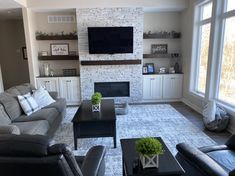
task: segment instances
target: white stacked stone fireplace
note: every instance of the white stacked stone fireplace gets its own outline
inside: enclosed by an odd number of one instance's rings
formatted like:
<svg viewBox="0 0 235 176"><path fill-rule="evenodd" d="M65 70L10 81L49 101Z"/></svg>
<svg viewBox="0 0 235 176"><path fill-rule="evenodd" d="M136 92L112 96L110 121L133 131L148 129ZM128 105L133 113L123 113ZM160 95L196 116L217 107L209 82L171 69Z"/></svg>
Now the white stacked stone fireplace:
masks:
<svg viewBox="0 0 235 176"><path fill-rule="evenodd" d="M143 57L143 12L142 8L91 8L87 9L77 9L78 40L79 44L79 57L80 61L102 61L125 60L136 60L138 59L142 61ZM142 100L142 64L136 64L130 65L125 65L80 65L81 92L81 96L82 100L89 99L94 92L94 87L95 83L100 82L129 82L129 96L121 97L114 97L115 101L122 102L138 102ZM87 27L119 27L121 26L132 26L134 29L133 42L134 44L133 49L133 53L123 54L89 54L88 42L88 38Z"/></svg>

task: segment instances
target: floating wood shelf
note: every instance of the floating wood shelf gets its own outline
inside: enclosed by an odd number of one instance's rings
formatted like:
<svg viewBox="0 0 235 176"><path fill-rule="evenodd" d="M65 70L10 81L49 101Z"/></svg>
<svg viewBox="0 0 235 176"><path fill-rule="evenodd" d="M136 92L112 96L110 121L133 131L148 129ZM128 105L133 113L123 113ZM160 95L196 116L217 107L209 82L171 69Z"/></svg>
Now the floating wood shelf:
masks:
<svg viewBox="0 0 235 176"><path fill-rule="evenodd" d="M178 53L169 53L165 54L143 54L143 58L177 58L181 55Z"/></svg>
<svg viewBox="0 0 235 176"><path fill-rule="evenodd" d="M55 36L51 36L47 35L49 36L36 36L36 40L76 40L79 38L77 36L69 35L65 35Z"/></svg>
<svg viewBox="0 0 235 176"><path fill-rule="evenodd" d="M81 65L91 66L94 65L128 65L141 64L141 60L139 59L135 60L113 60L107 61L107 60L91 61L81 61Z"/></svg>
<svg viewBox="0 0 235 176"><path fill-rule="evenodd" d="M181 38L181 35L180 34L173 36L167 36L156 34L144 34L143 37L145 39L177 39Z"/></svg>
<svg viewBox="0 0 235 176"><path fill-rule="evenodd" d="M38 56L38 59L41 60L78 60L79 58L79 56L75 56L67 55L64 56L64 55L60 56Z"/></svg>

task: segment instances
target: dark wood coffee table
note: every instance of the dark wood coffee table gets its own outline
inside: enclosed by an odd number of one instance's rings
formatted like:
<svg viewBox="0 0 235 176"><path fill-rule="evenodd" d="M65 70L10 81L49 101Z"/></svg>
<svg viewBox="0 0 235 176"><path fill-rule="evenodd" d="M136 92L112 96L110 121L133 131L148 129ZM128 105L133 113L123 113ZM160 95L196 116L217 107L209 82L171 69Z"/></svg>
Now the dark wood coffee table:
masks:
<svg viewBox="0 0 235 176"><path fill-rule="evenodd" d="M90 100L84 100L81 104L74 117L72 121L73 123L74 141L74 145L76 151L77 149L77 139L80 138L86 138L107 137L113 137L114 147L115 149L116 147L116 117L114 104L114 100L112 99L106 99L101 101L101 111L99 112L92 112L92 105Z"/></svg>
<svg viewBox="0 0 235 176"><path fill-rule="evenodd" d="M140 165L134 169L133 168L134 164L138 158L139 155L136 152L135 147L135 143L137 139L121 139L122 156L123 170L123 176L174 176L179 176L185 173L183 169L175 158L171 153L165 144L163 140L159 137L156 138L163 144L164 150L164 154L160 155L159 156L159 168L150 168L142 169L142 167L138 161L136 162Z"/></svg>

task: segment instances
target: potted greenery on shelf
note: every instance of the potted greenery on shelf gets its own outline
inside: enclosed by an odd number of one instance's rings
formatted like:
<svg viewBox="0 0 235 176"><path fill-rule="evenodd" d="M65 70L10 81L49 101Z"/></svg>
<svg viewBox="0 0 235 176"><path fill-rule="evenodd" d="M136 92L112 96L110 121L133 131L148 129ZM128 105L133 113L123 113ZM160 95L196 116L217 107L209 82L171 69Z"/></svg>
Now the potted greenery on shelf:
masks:
<svg viewBox="0 0 235 176"><path fill-rule="evenodd" d="M100 110L101 102L102 94L100 92L96 92L92 95L91 99L92 105L92 111L95 112L99 112Z"/></svg>
<svg viewBox="0 0 235 176"><path fill-rule="evenodd" d="M163 154L164 152L163 147L159 140L155 139L156 138L146 137L148 138L143 138L136 141L136 151L138 152L140 156L140 160L142 164L143 168L155 167L158 168L159 166L159 154Z"/></svg>

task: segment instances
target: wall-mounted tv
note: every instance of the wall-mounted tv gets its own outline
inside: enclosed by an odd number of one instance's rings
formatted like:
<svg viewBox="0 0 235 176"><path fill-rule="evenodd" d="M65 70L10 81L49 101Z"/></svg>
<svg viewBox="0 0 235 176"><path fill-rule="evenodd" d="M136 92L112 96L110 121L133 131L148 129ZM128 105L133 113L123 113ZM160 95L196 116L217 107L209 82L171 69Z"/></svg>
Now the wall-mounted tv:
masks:
<svg viewBox="0 0 235 176"><path fill-rule="evenodd" d="M133 53L133 27L88 27L88 31L89 49L89 53L92 54L105 54L126 53Z"/></svg>

